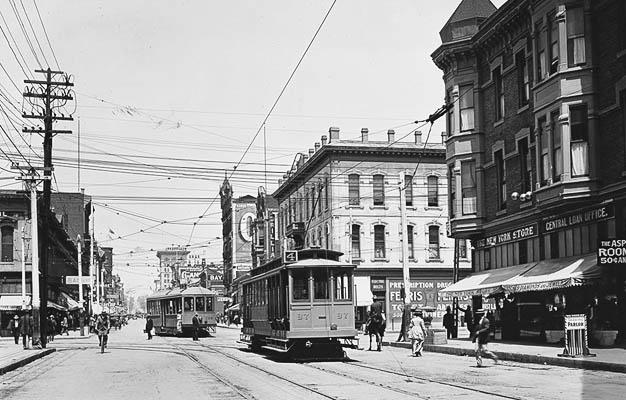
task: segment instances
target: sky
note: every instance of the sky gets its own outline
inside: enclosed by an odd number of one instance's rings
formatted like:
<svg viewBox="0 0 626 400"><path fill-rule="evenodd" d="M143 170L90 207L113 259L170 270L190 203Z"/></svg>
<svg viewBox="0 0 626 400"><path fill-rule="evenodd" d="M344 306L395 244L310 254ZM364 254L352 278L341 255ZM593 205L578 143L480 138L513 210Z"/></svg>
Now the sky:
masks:
<svg viewBox="0 0 626 400"><path fill-rule="evenodd" d="M73 130L71 135L58 135L53 139L54 191L77 192L82 187L95 203L95 237L101 245L114 247L114 272L121 276L127 290L140 295L148 293L153 280L158 276L156 250L175 245L187 245L211 262L222 262L219 185L228 172L236 196L255 195L260 185L267 185L270 194L277 186L277 181L289 168L297 152L307 152L332 125L341 128L341 139L360 137L361 128L369 128L371 140L384 140L388 129L396 128L396 137L407 135L417 127L410 122L423 119L445 103L442 74L429 57L441 42L438 34L460 0L392 0L337 0L323 25L262 130L262 123L334 1L330 0L215 1L201 0L6 0L0 3L2 35L0 39L0 89L4 111L22 109L21 93L26 77L17 60L32 70L41 66L59 68L73 77L76 102L66 107L76 121L56 124L55 128ZM19 161L16 146L30 162L41 163L42 139L36 135L20 134L22 122L13 114L0 114L0 123L6 130L0 145L14 161ZM11 163L3 155L0 189L20 189L8 167ZM433 126L430 142L440 141L445 127L442 119ZM79 135L81 166L79 174L78 163ZM494 5L501 6L505 0L495 0Z"/></svg>

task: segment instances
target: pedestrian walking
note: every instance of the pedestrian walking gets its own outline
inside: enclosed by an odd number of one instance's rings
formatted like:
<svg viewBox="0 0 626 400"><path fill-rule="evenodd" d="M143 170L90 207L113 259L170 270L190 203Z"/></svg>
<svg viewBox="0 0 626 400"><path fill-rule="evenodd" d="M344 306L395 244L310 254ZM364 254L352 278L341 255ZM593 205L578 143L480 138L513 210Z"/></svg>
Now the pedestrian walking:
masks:
<svg viewBox="0 0 626 400"><path fill-rule="evenodd" d="M29 311L20 317L20 333L22 337L23 349L30 349L30 343L33 334L34 320L32 316Z"/></svg>
<svg viewBox="0 0 626 400"><path fill-rule="evenodd" d="M499 360L497 356L486 347L489 341L490 333L490 322L486 314L485 310L481 309L477 310L477 314L482 315L472 340L476 342L476 357L477 367L482 367L482 357L483 353L489 356L493 359L495 364L499 364Z"/></svg>
<svg viewBox="0 0 626 400"><path fill-rule="evenodd" d="M466 326L466 327L469 332L470 336L474 333L474 318L471 306L467 305L466 309L463 309L458 306L457 307L458 310L464 312L464 319Z"/></svg>
<svg viewBox="0 0 626 400"><path fill-rule="evenodd" d="M422 356L422 350L425 338L427 333L424 321L422 318L422 310L418 310L414 312L414 315L410 322L409 338L411 339L412 345L412 356L417 357Z"/></svg>
<svg viewBox="0 0 626 400"><path fill-rule="evenodd" d="M152 338L152 334L151 332L153 328L153 321L149 315L146 318L145 332L147 333L147 340L151 340Z"/></svg>
<svg viewBox="0 0 626 400"><path fill-rule="evenodd" d="M68 319L68 329L73 330L75 329L74 323L74 319L72 315L73 314L69 314Z"/></svg>
<svg viewBox="0 0 626 400"><path fill-rule="evenodd" d="M20 317L16 314L10 322L10 329L14 338L15 344L19 344L20 330Z"/></svg>
<svg viewBox="0 0 626 400"><path fill-rule="evenodd" d="M192 327L193 333L193 339L194 341L198 341L198 333L200 326L200 321L197 312L196 312L193 317L192 320L193 329Z"/></svg>
<svg viewBox="0 0 626 400"><path fill-rule="evenodd" d="M53 342L55 337L57 327L56 320L53 315L50 315L47 321L47 328L48 340L49 342Z"/></svg>
<svg viewBox="0 0 626 400"><path fill-rule="evenodd" d="M443 319L443 325L447 332L447 339L452 339L454 330L454 316L452 313L451 308L449 305L446 309L446 314L444 314Z"/></svg>
<svg viewBox="0 0 626 400"><path fill-rule="evenodd" d="M63 335L61 334L66 333L66 335L69 335L68 328L68 320L67 316L64 316L61 322L61 330L60 335Z"/></svg>

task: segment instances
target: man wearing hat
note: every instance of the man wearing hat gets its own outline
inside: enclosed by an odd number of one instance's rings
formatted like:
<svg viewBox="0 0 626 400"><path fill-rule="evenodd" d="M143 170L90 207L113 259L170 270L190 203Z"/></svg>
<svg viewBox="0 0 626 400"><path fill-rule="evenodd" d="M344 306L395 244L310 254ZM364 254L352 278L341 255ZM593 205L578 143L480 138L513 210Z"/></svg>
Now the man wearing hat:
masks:
<svg viewBox="0 0 626 400"><path fill-rule="evenodd" d="M486 309L480 309L475 312L480 318L475 335L473 339L476 343L476 358L477 366L480 367L482 366L482 354L484 353L489 356L493 359L495 364L498 364L499 360L497 356L492 352L488 350L487 345L490 335L490 322L486 315Z"/></svg>
<svg viewBox="0 0 626 400"><path fill-rule="evenodd" d="M192 327L193 339L194 341L198 341L198 335L200 327L200 320L197 312L196 311L192 319Z"/></svg>
<svg viewBox="0 0 626 400"><path fill-rule="evenodd" d="M16 314L10 322L10 328L13 335L14 339L16 345L19 344L20 332L20 319L18 315Z"/></svg>

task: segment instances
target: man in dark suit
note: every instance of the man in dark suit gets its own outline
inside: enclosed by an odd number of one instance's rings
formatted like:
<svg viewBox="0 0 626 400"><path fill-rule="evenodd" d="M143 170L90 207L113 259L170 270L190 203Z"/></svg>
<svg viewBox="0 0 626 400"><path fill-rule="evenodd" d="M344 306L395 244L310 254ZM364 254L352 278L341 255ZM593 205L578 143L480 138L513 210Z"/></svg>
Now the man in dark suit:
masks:
<svg viewBox="0 0 626 400"><path fill-rule="evenodd" d="M193 333L193 339L194 341L198 341L198 334L200 327L200 321L197 312L196 312L193 317L192 320L193 329L192 327Z"/></svg>
<svg viewBox="0 0 626 400"><path fill-rule="evenodd" d="M30 341L32 337L33 333L34 324L34 320L32 316L29 311L20 317L20 333L22 337L23 344L23 348L26 349L30 348Z"/></svg>

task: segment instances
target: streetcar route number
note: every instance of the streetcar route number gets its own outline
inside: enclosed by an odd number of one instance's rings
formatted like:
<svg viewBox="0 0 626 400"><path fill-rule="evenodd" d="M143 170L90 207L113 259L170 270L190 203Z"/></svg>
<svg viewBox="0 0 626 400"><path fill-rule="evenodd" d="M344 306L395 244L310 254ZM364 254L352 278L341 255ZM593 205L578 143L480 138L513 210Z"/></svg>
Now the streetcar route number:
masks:
<svg viewBox="0 0 626 400"><path fill-rule="evenodd" d="M297 316L297 320L309 320L310 318L310 314L308 313L303 313L305 314L298 313Z"/></svg>
<svg viewBox="0 0 626 400"><path fill-rule="evenodd" d="M349 317L348 318L348 313L338 313L337 315L337 319L346 319L346 321Z"/></svg>

